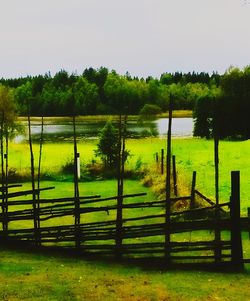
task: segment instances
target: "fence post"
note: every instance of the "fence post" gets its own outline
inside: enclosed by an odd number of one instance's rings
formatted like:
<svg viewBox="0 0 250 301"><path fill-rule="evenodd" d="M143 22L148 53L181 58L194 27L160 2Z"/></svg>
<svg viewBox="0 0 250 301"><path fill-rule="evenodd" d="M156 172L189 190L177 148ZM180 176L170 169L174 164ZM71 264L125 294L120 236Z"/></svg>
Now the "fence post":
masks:
<svg viewBox="0 0 250 301"><path fill-rule="evenodd" d="M164 172L164 149L161 149L161 173L163 176Z"/></svg>
<svg viewBox="0 0 250 301"><path fill-rule="evenodd" d="M43 144L44 122L44 118L42 115L41 124L41 132L40 137L39 154L38 166L37 181L37 192L38 190L37 197L37 203L38 219L37 223L39 230L40 228L40 186L41 170L42 156ZM40 240L40 246L41 244L41 238Z"/></svg>
<svg viewBox="0 0 250 301"><path fill-rule="evenodd" d="M122 232L123 224L123 196L124 174L124 170L126 151L125 147L126 131L127 119L127 115L124 116L124 122L122 125L122 116L120 113L119 122L119 136L118 153L117 174L118 185L117 186L117 202L116 223L116 254L115 254L118 259L122 257L122 244L123 236Z"/></svg>
<svg viewBox="0 0 250 301"><path fill-rule="evenodd" d="M236 266L238 268L243 268L244 264L243 263L242 238L241 236L240 213L240 172L238 171L232 171L231 174L231 193L230 206L231 228L231 258L232 264Z"/></svg>
<svg viewBox="0 0 250 301"><path fill-rule="evenodd" d="M176 196L178 195L177 184L177 179L176 164L176 159L175 155L172 156L172 160L173 168L172 166L173 172L173 181L174 195Z"/></svg>
<svg viewBox="0 0 250 301"><path fill-rule="evenodd" d="M28 116L28 125L29 145L30 150L31 170L31 174L32 188L33 214L34 233L35 245L38 246L41 244L40 230L39 215L39 210L37 204L37 198L35 190L35 179L34 162L34 158L32 142L31 133L31 128L30 113Z"/></svg>
<svg viewBox="0 0 250 301"><path fill-rule="evenodd" d="M80 162L80 153L77 153L77 176L79 180L81 177Z"/></svg>
<svg viewBox="0 0 250 301"><path fill-rule="evenodd" d="M157 151L155 154L155 157L157 165L158 165L159 161L159 155Z"/></svg>
<svg viewBox="0 0 250 301"><path fill-rule="evenodd" d="M191 190L191 195L190 208L193 209L195 204L195 194L196 178L196 171L193 171L192 179Z"/></svg>
<svg viewBox="0 0 250 301"><path fill-rule="evenodd" d="M75 204L74 208L75 214L75 221L74 225L75 229L75 246L77 250L80 250L81 244L81 239L80 220L81 216L80 212L79 185L78 177L77 173L77 160L78 154L77 147L76 132L76 128L75 115L73 115L73 128L74 156L74 200Z"/></svg>
<svg viewBox="0 0 250 301"><path fill-rule="evenodd" d="M216 202L215 215L215 248L214 252L215 256L215 262L220 262L221 260L221 236L220 221L220 217L219 198L219 138L218 138L216 129L215 128L214 139L214 156L215 176L215 198Z"/></svg>
<svg viewBox="0 0 250 301"><path fill-rule="evenodd" d="M170 188L171 182L171 142L172 120L172 95L170 95L169 104L169 120L168 125L167 142L167 146L166 167L166 203L165 224L165 256L166 264L170 264L171 262L171 229L170 231L171 222L170 217L171 219L171 199L170 201L171 193L171 186ZM162 153L162 158L165 156Z"/></svg>
<svg viewBox="0 0 250 301"><path fill-rule="evenodd" d="M4 151L4 139L3 135L4 121L4 112L2 112L1 121L0 136L0 140L1 158L1 179L2 197L2 217L3 215L2 222L2 227L4 236L7 236L8 222L7 218L6 205L6 185L5 168L5 163L4 156L5 158Z"/></svg>

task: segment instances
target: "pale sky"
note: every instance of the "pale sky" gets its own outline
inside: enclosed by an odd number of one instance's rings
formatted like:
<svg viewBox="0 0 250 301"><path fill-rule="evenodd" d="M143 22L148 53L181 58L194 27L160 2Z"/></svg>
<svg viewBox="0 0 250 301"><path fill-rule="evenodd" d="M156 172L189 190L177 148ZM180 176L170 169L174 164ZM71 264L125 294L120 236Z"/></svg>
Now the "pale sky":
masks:
<svg viewBox="0 0 250 301"><path fill-rule="evenodd" d="M150 75L158 78L162 73L180 71L184 72L201 71L209 72L216 71L222 74L231 65L241 68L250 64L250 0L244 0L76 0L0 0L0 77L16 77L30 75L44 74L49 71L53 74L62 69L80 74L85 68L92 67L97 68L104 66L110 69L115 69L119 74L123 74L127 71L133 76L146 77Z"/></svg>

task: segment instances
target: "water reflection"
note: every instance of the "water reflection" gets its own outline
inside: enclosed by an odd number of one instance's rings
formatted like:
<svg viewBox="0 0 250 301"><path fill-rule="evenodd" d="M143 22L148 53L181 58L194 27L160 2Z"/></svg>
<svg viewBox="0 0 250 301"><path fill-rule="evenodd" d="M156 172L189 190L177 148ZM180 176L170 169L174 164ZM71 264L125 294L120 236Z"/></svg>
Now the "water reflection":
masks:
<svg viewBox="0 0 250 301"><path fill-rule="evenodd" d="M150 121L139 123L135 120L129 120L127 126L127 133L129 138L153 137L151 136L165 137L167 134L168 122L168 118L161 118L154 121ZM45 121L44 128L44 141L65 141L73 139L73 127L71 122L66 122L60 123L55 120L54 123L50 121L49 123ZM77 122L77 138L80 139L98 139L98 134L105 124L105 121L96 120L98 121L83 121ZM191 137L193 129L193 118L173 118L172 129L172 137ZM33 141L40 140L41 124L37 122L32 122L31 128ZM27 130L27 123L23 121L23 124L26 129L26 134L17 136L15 140L16 142L20 142L28 139ZM117 126L116 122L112 122L114 126Z"/></svg>
<svg viewBox="0 0 250 301"><path fill-rule="evenodd" d="M172 125L172 136L177 137L191 137L193 132L193 119L191 118L173 118ZM168 118L161 118L155 121L159 134L159 136L165 136L167 135L168 123Z"/></svg>

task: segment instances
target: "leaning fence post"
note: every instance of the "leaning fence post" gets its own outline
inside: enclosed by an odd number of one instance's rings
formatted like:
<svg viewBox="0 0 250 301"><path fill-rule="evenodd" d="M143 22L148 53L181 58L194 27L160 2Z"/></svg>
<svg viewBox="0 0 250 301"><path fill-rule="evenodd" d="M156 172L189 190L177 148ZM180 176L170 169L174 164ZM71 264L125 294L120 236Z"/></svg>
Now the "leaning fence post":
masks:
<svg viewBox="0 0 250 301"><path fill-rule="evenodd" d="M231 174L231 192L230 207L231 229L231 243L232 247L231 252L231 258L232 264L233 264L239 268L243 268L243 261L242 240L241 234L240 213L240 172L238 171L232 171Z"/></svg>
<svg viewBox="0 0 250 301"><path fill-rule="evenodd" d="M195 205L195 194L196 178L196 171L193 171L192 179L191 190L191 195L190 208L193 209Z"/></svg>

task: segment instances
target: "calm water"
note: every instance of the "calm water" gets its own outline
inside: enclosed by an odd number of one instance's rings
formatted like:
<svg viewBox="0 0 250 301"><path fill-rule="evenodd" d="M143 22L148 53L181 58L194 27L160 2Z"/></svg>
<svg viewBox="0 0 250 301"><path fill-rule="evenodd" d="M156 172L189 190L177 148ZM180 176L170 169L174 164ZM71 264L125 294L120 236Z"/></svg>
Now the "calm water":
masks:
<svg viewBox="0 0 250 301"><path fill-rule="evenodd" d="M168 123L168 118L161 118L151 122L140 124L136 121L129 121L127 127L128 137L138 138L143 137L148 137L152 136L165 137L167 133ZM62 123L54 123L50 122L46 124L45 121L44 128L44 141L63 141L72 140L73 136L73 128L72 124L68 122ZM105 121L98 121L94 122L86 121L84 122L82 121L77 123L76 127L77 135L77 139L97 138L98 134L105 124ZM172 129L172 137L191 137L193 129L193 118L173 118ZM31 128L32 134L32 138L39 141L41 129L41 125L37 122L32 124ZM26 134L16 137L16 142L20 142L28 139L27 132L27 123L23 123L26 129Z"/></svg>

